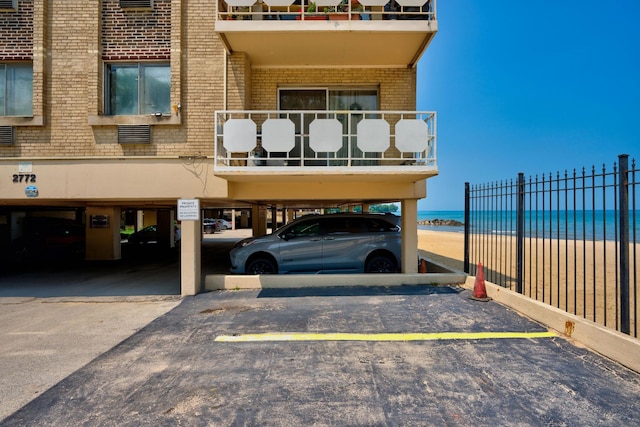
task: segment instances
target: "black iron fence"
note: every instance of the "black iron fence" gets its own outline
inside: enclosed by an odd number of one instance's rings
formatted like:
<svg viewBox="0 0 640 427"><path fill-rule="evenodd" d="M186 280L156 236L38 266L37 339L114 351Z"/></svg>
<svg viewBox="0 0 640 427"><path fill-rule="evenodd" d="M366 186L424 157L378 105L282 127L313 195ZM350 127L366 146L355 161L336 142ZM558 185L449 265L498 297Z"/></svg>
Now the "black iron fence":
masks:
<svg viewBox="0 0 640 427"><path fill-rule="evenodd" d="M629 167L629 155L620 155L610 171L606 167L567 171L526 178L521 172L516 179L478 185L465 184L465 242L464 271L474 276L480 264L486 280L574 314L634 336L638 338L639 294L637 267L639 259L637 232L638 214L636 167L635 159Z"/></svg>

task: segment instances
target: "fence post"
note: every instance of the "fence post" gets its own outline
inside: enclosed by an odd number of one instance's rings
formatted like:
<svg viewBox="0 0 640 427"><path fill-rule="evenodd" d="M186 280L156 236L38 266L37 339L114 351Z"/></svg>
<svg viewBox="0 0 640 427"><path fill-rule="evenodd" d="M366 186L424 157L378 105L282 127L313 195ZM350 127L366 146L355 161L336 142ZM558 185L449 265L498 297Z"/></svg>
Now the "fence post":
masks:
<svg viewBox="0 0 640 427"><path fill-rule="evenodd" d="M525 200L525 184L524 173L518 173L517 192L517 213L516 234L517 238L516 247L516 270L516 291L521 294L523 294L523 276L524 228L525 220L524 222Z"/></svg>
<svg viewBox="0 0 640 427"><path fill-rule="evenodd" d="M469 182L465 182L464 217L464 272L468 274L470 273L470 267L469 263L470 249L469 245L470 231L470 189Z"/></svg>
<svg viewBox="0 0 640 427"><path fill-rule="evenodd" d="M628 178L628 154L622 154L618 156L619 160L619 169L618 174L620 209L619 218L620 240L619 261L620 277L620 331L626 334L630 334L630 303L629 280L629 223Z"/></svg>

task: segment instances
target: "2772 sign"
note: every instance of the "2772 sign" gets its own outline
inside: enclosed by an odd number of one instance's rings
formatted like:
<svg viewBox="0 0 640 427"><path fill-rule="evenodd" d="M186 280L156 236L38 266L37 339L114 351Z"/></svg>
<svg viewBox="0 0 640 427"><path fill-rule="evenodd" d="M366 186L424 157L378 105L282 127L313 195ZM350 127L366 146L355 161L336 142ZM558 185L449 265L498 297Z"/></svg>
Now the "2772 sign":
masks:
<svg viewBox="0 0 640 427"><path fill-rule="evenodd" d="M12 182L15 183L35 183L36 181L36 174L26 173L21 173L19 174L13 174L12 177Z"/></svg>

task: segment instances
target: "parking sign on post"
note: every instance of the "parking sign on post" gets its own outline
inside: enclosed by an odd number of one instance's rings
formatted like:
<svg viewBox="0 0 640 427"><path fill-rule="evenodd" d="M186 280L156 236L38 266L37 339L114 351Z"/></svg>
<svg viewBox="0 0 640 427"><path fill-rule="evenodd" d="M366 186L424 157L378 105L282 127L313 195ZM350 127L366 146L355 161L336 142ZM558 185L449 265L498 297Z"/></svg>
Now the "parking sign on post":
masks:
<svg viewBox="0 0 640 427"><path fill-rule="evenodd" d="M200 208L199 199L178 199L178 221L200 220Z"/></svg>

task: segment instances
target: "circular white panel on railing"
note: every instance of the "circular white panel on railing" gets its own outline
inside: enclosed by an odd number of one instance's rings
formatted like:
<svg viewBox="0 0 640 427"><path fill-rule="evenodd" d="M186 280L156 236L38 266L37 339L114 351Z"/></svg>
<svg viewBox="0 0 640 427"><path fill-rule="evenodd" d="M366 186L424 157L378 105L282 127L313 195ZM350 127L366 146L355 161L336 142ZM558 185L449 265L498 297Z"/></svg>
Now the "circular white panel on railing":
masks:
<svg viewBox="0 0 640 427"><path fill-rule="evenodd" d="M250 119L229 119L224 123L223 132L223 145L226 150L230 152L249 152L255 148L257 139L257 131L256 124Z"/></svg>
<svg viewBox="0 0 640 427"><path fill-rule="evenodd" d="M404 7L422 7L426 2L426 0L396 0L398 4L399 4Z"/></svg>
<svg viewBox="0 0 640 427"><path fill-rule="evenodd" d="M285 7L293 5L294 1L296 0L263 0L263 2L269 6L274 7Z"/></svg>
<svg viewBox="0 0 640 427"><path fill-rule="evenodd" d="M295 127L293 122L289 119L267 119L262 126L262 147L269 152L290 152L295 146Z"/></svg>
<svg viewBox="0 0 640 427"><path fill-rule="evenodd" d="M256 0L225 0L225 1L229 6L238 7L248 7L253 6L256 2Z"/></svg>
<svg viewBox="0 0 640 427"><path fill-rule="evenodd" d="M316 7L329 7L338 6L341 2L343 0L317 0L315 1ZM321 12L318 8L317 11Z"/></svg>
<svg viewBox="0 0 640 427"><path fill-rule="evenodd" d="M358 0L358 2L364 6L385 6L388 2L389 4L389 0Z"/></svg>
<svg viewBox="0 0 640 427"><path fill-rule="evenodd" d="M382 119L362 119L357 126L357 145L360 150L364 152L372 152L383 153L390 147L390 128L388 123Z"/></svg>
<svg viewBox="0 0 640 427"><path fill-rule="evenodd" d="M427 124L423 120L411 119L401 119L395 126L395 144L397 149L402 152L421 152L427 149L429 130Z"/></svg>
<svg viewBox="0 0 640 427"><path fill-rule="evenodd" d="M316 152L335 152L341 149L343 145L342 136L342 125L337 119L315 119L309 126L309 145L312 150Z"/></svg>

